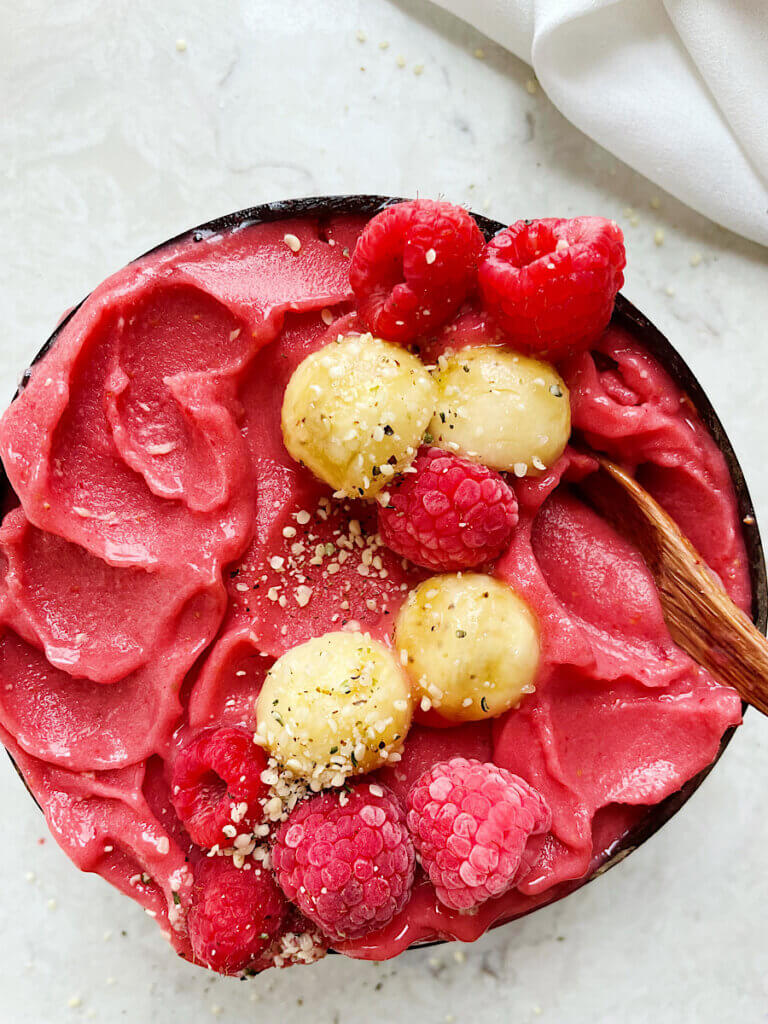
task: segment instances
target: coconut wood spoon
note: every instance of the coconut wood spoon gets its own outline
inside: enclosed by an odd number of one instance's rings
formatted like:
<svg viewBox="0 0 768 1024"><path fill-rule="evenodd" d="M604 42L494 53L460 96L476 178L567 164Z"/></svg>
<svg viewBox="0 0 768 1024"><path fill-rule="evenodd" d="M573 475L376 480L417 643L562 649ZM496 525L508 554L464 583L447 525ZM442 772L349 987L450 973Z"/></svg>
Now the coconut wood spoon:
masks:
<svg viewBox="0 0 768 1024"><path fill-rule="evenodd" d="M673 639L685 652L720 682L732 686L745 701L768 715L768 641L728 596L701 556L671 518L647 491L617 465L602 456L596 455L600 470L580 485L590 504L641 552L656 582L665 619Z"/></svg>

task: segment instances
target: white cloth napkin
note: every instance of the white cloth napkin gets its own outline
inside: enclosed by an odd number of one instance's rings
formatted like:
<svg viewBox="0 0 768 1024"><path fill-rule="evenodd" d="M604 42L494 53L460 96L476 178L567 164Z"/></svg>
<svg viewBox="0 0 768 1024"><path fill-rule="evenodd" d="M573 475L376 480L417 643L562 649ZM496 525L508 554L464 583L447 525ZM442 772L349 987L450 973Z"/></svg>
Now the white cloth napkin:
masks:
<svg viewBox="0 0 768 1024"><path fill-rule="evenodd" d="M768 0L434 0L531 64L549 98L574 125L677 198L719 223L757 242L768 245Z"/></svg>

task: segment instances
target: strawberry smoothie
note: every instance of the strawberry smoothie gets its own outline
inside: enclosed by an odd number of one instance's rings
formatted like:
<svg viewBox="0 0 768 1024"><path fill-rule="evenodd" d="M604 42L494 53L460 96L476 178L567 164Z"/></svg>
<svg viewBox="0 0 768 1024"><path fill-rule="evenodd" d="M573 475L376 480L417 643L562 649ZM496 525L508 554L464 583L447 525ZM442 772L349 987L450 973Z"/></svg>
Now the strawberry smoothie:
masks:
<svg viewBox="0 0 768 1024"><path fill-rule="evenodd" d="M431 396L431 373L449 378L451 353L514 347L514 324L498 242L477 291L460 255L445 250L445 283L426 282L434 306L414 333L397 304L354 296L349 267L367 217L340 215L263 223L176 240L112 275L69 318L0 423L0 454L15 497L0 530L3 562L0 734L60 844L79 869L98 873L150 912L180 955L228 974L315 960L329 945L353 957L383 960L422 940L469 939L576 888L647 812L713 761L725 730L741 721L740 700L690 660L669 637L652 577L638 553L581 500L572 486L595 469L582 441L626 465L678 520L740 608L750 610L750 581L733 487L724 457L668 373L624 327L603 325L582 344L552 342L550 394L570 403L571 440L561 453L499 463L439 435L441 420L418 422L419 454L395 452L363 497L286 446L284 394L296 370L343 336L353 346L370 331L415 352L410 384ZM254 744L261 687L279 687L282 660L327 635L366 636L368 660L384 659L375 684L404 717L382 720L379 757L290 778L282 770L299 756L270 733ZM537 654L511 702L482 697L471 721L463 713L472 694L454 702L411 667L402 634L406 604L438 573L463 572L489 577L522 605ZM450 802L451 786L481 790L511 809L499 827L517 845L508 871L488 862L488 884L473 878L459 896L438 898L454 882L427 862L439 854L439 834L412 822ZM367 916L345 905L302 903L300 849L339 867L335 880L318 882L318 900L349 884L339 846L347 829L371 850L353 867L365 898L378 908ZM425 772L458 758L498 768L486 779L459 765L420 798L416 784ZM460 218L444 230L477 264L483 242ZM620 276L614 267L604 295L583 316L608 317ZM310 800L332 801L343 797L309 836ZM521 352L548 360L534 345L543 333L528 323ZM428 475L448 457L458 466L429 490ZM428 220L424 264L442 265ZM561 258L565 249L548 221L542 242ZM467 821L470 837L485 820L482 800ZM366 273L382 257L368 237ZM409 675L418 692L413 698L396 690ZM476 365L468 355L457 376L471 379ZM343 794L359 774L349 811Z"/></svg>

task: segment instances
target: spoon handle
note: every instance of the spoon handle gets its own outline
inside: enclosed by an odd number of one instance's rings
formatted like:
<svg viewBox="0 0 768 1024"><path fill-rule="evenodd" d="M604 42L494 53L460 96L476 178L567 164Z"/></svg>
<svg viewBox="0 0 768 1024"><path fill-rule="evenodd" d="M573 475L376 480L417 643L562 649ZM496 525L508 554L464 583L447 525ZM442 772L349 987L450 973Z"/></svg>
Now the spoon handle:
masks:
<svg viewBox="0 0 768 1024"><path fill-rule="evenodd" d="M673 639L692 658L720 682L732 686L745 701L768 715L768 642L745 613L734 604L701 556L662 507L630 476L616 464L601 456L596 456L601 470L581 485L589 501L611 524L640 550L656 582L665 619Z"/></svg>

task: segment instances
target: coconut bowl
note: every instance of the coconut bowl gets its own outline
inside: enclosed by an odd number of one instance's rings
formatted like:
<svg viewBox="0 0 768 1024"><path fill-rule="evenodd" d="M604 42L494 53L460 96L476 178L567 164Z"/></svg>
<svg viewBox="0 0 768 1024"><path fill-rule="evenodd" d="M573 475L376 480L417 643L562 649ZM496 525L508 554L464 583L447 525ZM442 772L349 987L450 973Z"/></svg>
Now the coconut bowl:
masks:
<svg viewBox="0 0 768 1024"><path fill-rule="evenodd" d="M696 376L664 334L623 295L618 294L612 322L626 329L652 353L686 395L725 457L735 491L747 554L752 593L752 619L764 634L768 620L768 589L765 563L758 524L742 469L722 424ZM386 206L401 201L397 198L373 195L336 195L278 201L234 212L197 226L152 248L150 253L182 240L200 240L255 224L299 217L311 217L322 221L338 214L357 214L371 216ZM732 739L735 730L732 726L724 733L715 760L677 791L658 804L650 807L634 827L602 854L584 877L554 888L550 899L531 909L528 913L563 898L615 865L647 841L684 806L714 768ZM506 225L477 214L472 215L488 240ZM75 307L45 342L33 361L33 366L55 343L60 331L79 307ZM0 466L0 493L5 509L14 498L5 473ZM23 375L17 394L25 387L31 371L29 367Z"/></svg>

